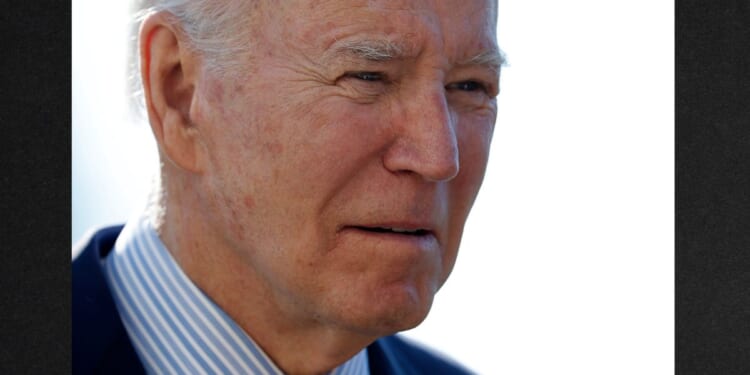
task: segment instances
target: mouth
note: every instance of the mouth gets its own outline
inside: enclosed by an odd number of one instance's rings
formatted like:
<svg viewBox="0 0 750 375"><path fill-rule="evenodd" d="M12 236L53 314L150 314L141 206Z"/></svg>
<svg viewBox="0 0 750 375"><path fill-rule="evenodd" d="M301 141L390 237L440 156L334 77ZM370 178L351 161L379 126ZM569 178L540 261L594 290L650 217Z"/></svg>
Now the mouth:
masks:
<svg viewBox="0 0 750 375"><path fill-rule="evenodd" d="M412 236L425 236L431 234L430 230L422 228L411 228L393 227L377 226L373 227L361 226L354 226L353 229L365 231L375 233L392 234Z"/></svg>
<svg viewBox="0 0 750 375"><path fill-rule="evenodd" d="M361 250L368 249L374 250L378 256L385 253L392 254L405 264L410 264L411 260L420 259L427 254L433 254L440 253L441 247L435 229L429 225L414 223L407 224L403 223L374 223L370 224L345 226L339 231L340 239L344 243L348 243Z"/></svg>

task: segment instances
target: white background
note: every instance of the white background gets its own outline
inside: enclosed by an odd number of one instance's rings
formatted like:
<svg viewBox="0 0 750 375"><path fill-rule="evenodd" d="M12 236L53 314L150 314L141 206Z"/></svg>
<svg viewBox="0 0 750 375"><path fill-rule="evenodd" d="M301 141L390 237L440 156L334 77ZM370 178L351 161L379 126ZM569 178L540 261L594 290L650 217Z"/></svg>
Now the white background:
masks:
<svg viewBox="0 0 750 375"><path fill-rule="evenodd" d="M459 259L451 278L438 295L430 316L420 327L406 333L484 374L673 374L674 218L674 80L673 3L664 1L500 0L499 40L511 63L502 73L498 121L485 183L467 224ZM73 198L72 242L77 240L88 228L123 221L143 205L156 164L155 148L148 127L129 114L126 83L127 1L73 0L73 14Z"/></svg>

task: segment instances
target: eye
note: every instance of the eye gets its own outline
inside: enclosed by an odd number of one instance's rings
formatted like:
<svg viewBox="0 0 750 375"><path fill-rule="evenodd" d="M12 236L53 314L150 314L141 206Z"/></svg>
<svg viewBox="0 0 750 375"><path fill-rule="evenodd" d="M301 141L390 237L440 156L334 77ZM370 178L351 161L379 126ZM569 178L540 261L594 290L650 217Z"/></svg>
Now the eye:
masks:
<svg viewBox="0 0 750 375"><path fill-rule="evenodd" d="M480 91L487 93L488 91L487 87L484 84L477 81L470 80L468 81L464 81L450 84L445 87L449 90L455 90L471 92Z"/></svg>
<svg viewBox="0 0 750 375"><path fill-rule="evenodd" d="M347 76L353 78L364 81L373 82L384 81L386 76L382 73L376 72L351 72L346 74Z"/></svg>

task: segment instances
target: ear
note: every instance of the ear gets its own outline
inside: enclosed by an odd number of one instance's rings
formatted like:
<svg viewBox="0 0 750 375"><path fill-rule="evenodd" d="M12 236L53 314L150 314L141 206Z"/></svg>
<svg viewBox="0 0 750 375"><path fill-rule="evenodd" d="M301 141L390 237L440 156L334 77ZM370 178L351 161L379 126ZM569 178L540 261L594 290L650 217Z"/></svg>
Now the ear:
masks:
<svg viewBox="0 0 750 375"><path fill-rule="evenodd" d="M194 97L198 59L184 44L179 30L166 13L156 13L143 21L140 31L140 65L143 88L149 120L161 154L165 156L180 168L196 173L202 172L200 134L190 118L190 107Z"/></svg>

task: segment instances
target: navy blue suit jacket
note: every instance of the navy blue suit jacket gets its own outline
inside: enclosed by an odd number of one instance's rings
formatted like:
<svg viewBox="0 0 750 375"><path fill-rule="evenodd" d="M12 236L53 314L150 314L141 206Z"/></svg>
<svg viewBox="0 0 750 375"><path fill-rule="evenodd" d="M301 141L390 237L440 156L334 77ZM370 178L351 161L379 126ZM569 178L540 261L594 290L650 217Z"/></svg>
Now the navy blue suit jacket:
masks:
<svg viewBox="0 0 750 375"><path fill-rule="evenodd" d="M73 312L72 316L73 332L73 374L143 374L144 370L117 312L115 305L103 272L104 259L112 249L123 226L116 226L103 229L94 233L81 244L72 266L73 287L72 292ZM468 374L466 370L396 336L389 336L378 339L368 347L368 357L371 375L422 374Z"/></svg>

